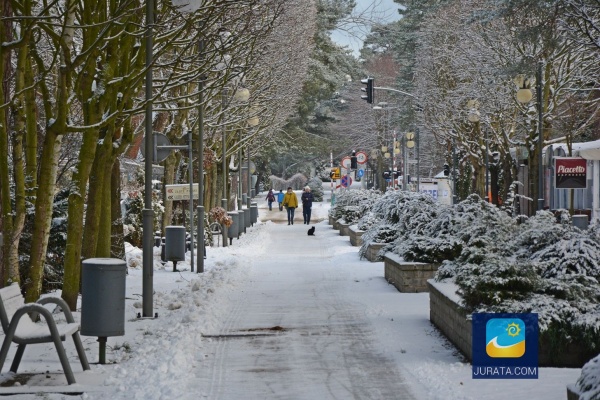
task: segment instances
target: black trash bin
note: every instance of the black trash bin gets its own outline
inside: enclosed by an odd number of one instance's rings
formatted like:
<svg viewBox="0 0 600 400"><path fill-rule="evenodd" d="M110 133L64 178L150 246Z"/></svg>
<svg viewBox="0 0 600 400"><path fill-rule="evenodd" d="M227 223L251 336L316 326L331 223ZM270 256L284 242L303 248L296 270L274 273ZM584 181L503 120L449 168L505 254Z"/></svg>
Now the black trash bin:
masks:
<svg viewBox="0 0 600 400"><path fill-rule="evenodd" d="M100 351L99 364L105 364L105 354L106 338L110 336L121 336L125 334L125 305L126 283L126 262L120 259L110 258L93 258L82 261L82 292L81 315L81 335L88 336L97 336L100 344Z"/></svg>
<svg viewBox="0 0 600 400"><path fill-rule="evenodd" d="M186 243L185 237L186 235L185 227L179 226L167 226L165 229L166 234L165 245L165 260L173 262L173 271L177 272L176 265L178 261L185 261Z"/></svg>

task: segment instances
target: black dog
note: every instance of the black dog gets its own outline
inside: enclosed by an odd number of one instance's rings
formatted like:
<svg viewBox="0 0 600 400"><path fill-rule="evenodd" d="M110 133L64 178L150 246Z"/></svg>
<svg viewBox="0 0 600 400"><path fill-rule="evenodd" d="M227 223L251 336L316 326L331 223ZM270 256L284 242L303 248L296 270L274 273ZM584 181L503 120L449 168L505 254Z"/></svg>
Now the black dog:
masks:
<svg viewBox="0 0 600 400"><path fill-rule="evenodd" d="M314 226L310 228L309 229L307 233L310 236L314 236L315 228Z"/></svg>

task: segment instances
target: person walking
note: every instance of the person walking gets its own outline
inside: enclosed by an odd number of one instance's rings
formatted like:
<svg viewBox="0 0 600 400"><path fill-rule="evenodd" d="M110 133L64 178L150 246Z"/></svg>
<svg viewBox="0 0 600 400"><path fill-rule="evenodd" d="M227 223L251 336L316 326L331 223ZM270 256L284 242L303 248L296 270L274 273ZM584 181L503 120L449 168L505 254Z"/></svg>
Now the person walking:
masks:
<svg viewBox="0 0 600 400"><path fill-rule="evenodd" d="M298 199L295 193L293 192L292 187L288 187L283 199L283 205L287 211L288 225L293 225L294 214L295 210L298 206Z"/></svg>
<svg viewBox="0 0 600 400"><path fill-rule="evenodd" d="M266 199L268 202L268 206L270 211L272 211L272 203L276 200L272 189L270 189L266 197Z"/></svg>
<svg viewBox="0 0 600 400"><path fill-rule="evenodd" d="M281 212L283 209L283 204L284 194L282 190L280 190L280 191L277 195L277 197L279 209Z"/></svg>
<svg viewBox="0 0 600 400"><path fill-rule="evenodd" d="M304 224L308 224L310 223L312 203L314 199L314 197L309 186L308 188L308 186L304 188L304 192L301 197L301 199L303 207L303 212Z"/></svg>

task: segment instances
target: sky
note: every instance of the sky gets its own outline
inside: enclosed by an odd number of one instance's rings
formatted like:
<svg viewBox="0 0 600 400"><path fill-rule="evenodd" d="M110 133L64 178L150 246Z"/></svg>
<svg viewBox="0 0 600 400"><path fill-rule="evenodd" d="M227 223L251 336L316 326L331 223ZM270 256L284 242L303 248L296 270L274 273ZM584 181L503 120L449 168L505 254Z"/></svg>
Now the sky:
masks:
<svg viewBox="0 0 600 400"><path fill-rule="evenodd" d="M383 263L360 260L357 247L350 246L348 237L341 236L326 221L329 202L314 203L312 224L316 227L315 236L307 236L300 208L291 227L285 223L285 211L269 211L263 195L257 197L260 220L229 247L208 247L204 274L191 273L188 261L176 264L180 272L173 272L171 263L162 265L159 260L160 249L155 248L153 311L159 315L156 319L137 319L142 306L142 251L127 245L128 274L126 278L125 336L109 337L105 365L98 365L98 345L95 337L81 337L92 369L82 372L71 340L64 342L78 383L67 388L53 345L38 344L27 346L19 372L33 374L29 381L10 387L0 387L0 394L46 392L43 399L58 400L66 397L52 392L79 391L86 393L66 398L96 399L185 400L293 399L320 400L336 399L487 400L562 400L566 398L566 385L575 383L581 369L540 368L539 380L471 380L471 366L460 354L429 322L429 297L427 293L401 293L385 281ZM6 399L36 399L34 394L13 394ZM7 371L16 351L13 345L3 369ZM11 378L12 374L5 372L0 380ZM79 309L74 317L80 321Z"/></svg>
<svg viewBox="0 0 600 400"><path fill-rule="evenodd" d="M354 15L360 15L364 13L364 16L373 21L380 23L388 23L399 19L400 16L398 12L399 4L391 0L356 0L357 4L355 8ZM332 40L340 45L347 46L352 49L355 56L359 56L359 50L362 46L362 40L368 32L369 26L349 26L344 29L336 30L331 33Z"/></svg>

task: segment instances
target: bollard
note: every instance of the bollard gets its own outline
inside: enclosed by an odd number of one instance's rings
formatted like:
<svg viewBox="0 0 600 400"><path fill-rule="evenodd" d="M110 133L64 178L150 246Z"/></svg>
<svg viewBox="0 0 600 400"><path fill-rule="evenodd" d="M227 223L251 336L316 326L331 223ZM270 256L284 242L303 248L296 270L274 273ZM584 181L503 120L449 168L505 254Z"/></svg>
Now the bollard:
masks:
<svg viewBox="0 0 600 400"><path fill-rule="evenodd" d="M251 205L250 209L251 211L251 223L252 225L257 222L258 214L258 207L256 202L252 202Z"/></svg>
<svg viewBox="0 0 600 400"><path fill-rule="evenodd" d="M93 258L82 261L82 275L81 288L82 292L81 313L81 335L88 336L97 336L99 344L99 364L105 364L106 342L107 336L121 336L125 334L125 323L126 265L123 260L112 258Z"/></svg>
<svg viewBox="0 0 600 400"><path fill-rule="evenodd" d="M238 211L237 209L238 215L238 234L237 238L239 239L241 234L246 232L245 217L246 211L243 209L239 209Z"/></svg>
<svg viewBox="0 0 600 400"><path fill-rule="evenodd" d="M244 214L244 220L246 228L249 228L251 225L251 212L250 208L246 208Z"/></svg>

